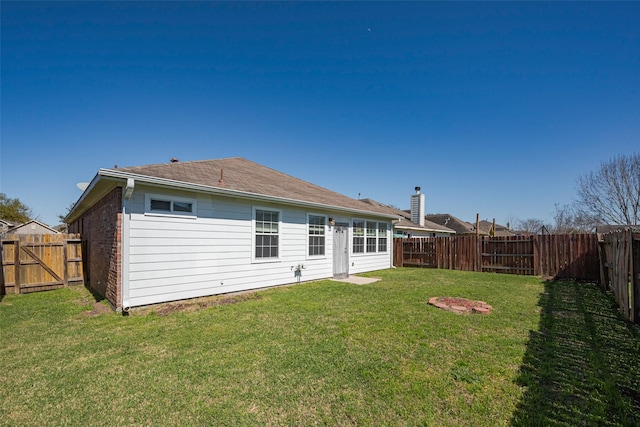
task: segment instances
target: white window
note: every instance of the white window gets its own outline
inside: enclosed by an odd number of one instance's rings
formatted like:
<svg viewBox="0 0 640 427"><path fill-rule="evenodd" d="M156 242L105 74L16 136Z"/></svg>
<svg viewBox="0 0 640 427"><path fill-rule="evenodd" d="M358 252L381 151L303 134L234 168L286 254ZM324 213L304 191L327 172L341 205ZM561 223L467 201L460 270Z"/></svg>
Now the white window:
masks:
<svg viewBox="0 0 640 427"><path fill-rule="evenodd" d="M379 222L378 225L378 252L387 252L387 223L383 222Z"/></svg>
<svg viewBox="0 0 640 427"><path fill-rule="evenodd" d="M373 221L366 221L366 253L372 253L376 252L377 246L376 247L377 233L377 222Z"/></svg>
<svg viewBox="0 0 640 427"><path fill-rule="evenodd" d="M353 222L353 245L352 252L355 254L383 252L387 252L388 238L388 227L386 222L369 221L354 219Z"/></svg>
<svg viewBox="0 0 640 427"><path fill-rule="evenodd" d="M254 208L254 258L257 260L273 260L278 259L279 255L280 216L280 211Z"/></svg>
<svg viewBox="0 0 640 427"><path fill-rule="evenodd" d="M196 212L196 199L180 197L152 194L145 194L146 213L157 214L161 214L189 216L195 216Z"/></svg>
<svg viewBox="0 0 640 427"><path fill-rule="evenodd" d="M313 215L308 215L308 256L321 256L325 255L325 228L326 220L325 216Z"/></svg>
<svg viewBox="0 0 640 427"><path fill-rule="evenodd" d="M355 253L364 253L364 229L365 221L361 220L357 220L353 219L353 244L352 251L355 255Z"/></svg>

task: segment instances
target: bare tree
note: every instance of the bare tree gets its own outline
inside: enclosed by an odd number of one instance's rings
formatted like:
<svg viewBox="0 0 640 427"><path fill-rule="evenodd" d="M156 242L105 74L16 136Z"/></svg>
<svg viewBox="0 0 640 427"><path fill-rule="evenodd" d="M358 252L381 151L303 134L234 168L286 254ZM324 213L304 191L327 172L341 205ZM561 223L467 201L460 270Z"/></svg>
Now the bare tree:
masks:
<svg viewBox="0 0 640 427"><path fill-rule="evenodd" d="M517 230L525 234L536 234L540 232L546 226L542 220L534 218L528 218L530 219L520 220L517 223Z"/></svg>
<svg viewBox="0 0 640 427"><path fill-rule="evenodd" d="M577 183L578 207L579 213L592 217L605 224L631 225L640 223L640 153L629 156L619 156L602 163L598 171L589 173L579 178Z"/></svg>
<svg viewBox="0 0 640 427"><path fill-rule="evenodd" d="M551 232L555 234L563 234L586 233L593 232L598 224L597 220L591 216L583 212L574 204L563 205L555 204L555 211L553 216L554 222L551 228Z"/></svg>

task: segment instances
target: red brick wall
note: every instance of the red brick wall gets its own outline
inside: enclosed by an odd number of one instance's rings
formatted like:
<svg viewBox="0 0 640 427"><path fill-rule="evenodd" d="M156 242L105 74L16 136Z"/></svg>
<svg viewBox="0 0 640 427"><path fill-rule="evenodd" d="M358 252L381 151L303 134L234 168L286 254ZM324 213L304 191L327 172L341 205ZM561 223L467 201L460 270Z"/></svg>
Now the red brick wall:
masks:
<svg viewBox="0 0 640 427"><path fill-rule="evenodd" d="M89 286L108 300L113 307L119 310L121 308L122 240L122 189L117 187L99 201L69 226L70 232L80 233L83 241L84 256L86 260L86 274Z"/></svg>

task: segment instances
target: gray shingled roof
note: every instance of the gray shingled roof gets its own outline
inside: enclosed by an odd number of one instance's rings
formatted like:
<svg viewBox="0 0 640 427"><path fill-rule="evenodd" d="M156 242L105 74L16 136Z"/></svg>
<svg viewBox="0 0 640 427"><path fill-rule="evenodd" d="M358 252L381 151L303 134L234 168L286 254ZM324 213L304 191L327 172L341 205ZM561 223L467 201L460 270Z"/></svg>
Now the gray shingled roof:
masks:
<svg viewBox="0 0 640 427"><path fill-rule="evenodd" d="M243 158L236 157L222 159L168 163L112 169L114 171L165 179L186 183L247 193L325 205L329 207L338 207L366 212L390 214L385 210L275 170Z"/></svg>
<svg viewBox="0 0 640 427"><path fill-rule="evenodd" d="M496 223L496 228L494 236L514 236L517 234L510 230L505 226ZM484 233L489 234L491 229L494 223L487 220L479 220L479 225L480 231Z"/></svg>
<svg viewBox="0 0 640 427"><path fill-rule="evenodd" d="M426 219L433 222L437 224L443 225L456 231L456 234L468 234L475 233L475 227L471 224L460 219L450 214L429 214L424 216Z"/></svg>

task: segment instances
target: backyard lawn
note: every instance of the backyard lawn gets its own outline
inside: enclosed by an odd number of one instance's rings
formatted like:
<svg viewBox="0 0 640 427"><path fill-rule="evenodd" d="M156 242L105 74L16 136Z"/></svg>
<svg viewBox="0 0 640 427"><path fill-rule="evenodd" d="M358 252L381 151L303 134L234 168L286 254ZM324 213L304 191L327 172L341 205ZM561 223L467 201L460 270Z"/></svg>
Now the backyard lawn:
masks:
<svg viewBox="0 0 640 427"><path fill-rule="evenodd" d="M546 282L534 277L422 269L394 269L365 274L383 280L363 286L331 281L321 281L239 295L195 300L188 304L158 306L130 312L129 316L95 310L95 298L83 286L26 295L0 296L0 425L300 425L371 425L498 426L502 425L611 426L640 424L640 329L621 320L610 297L593 285L573 282ZM494 308L490 315L459 315L427 305L431 296L453 296L485 301Z"/></svg>

